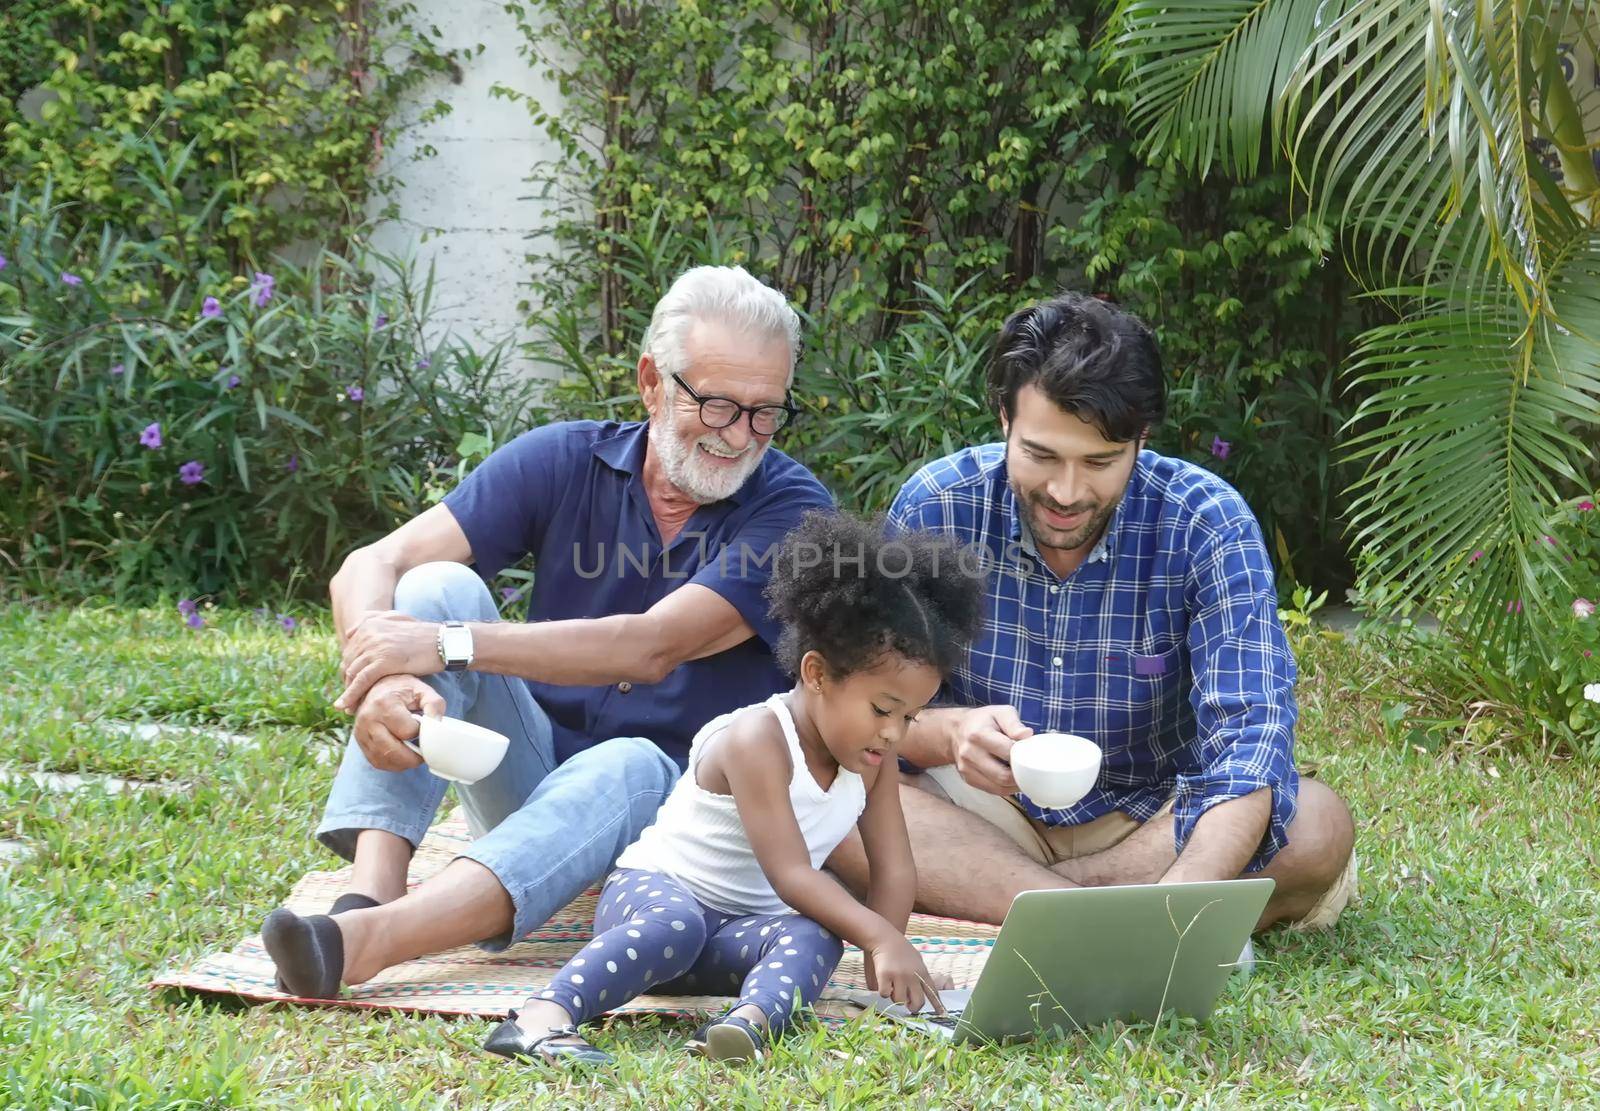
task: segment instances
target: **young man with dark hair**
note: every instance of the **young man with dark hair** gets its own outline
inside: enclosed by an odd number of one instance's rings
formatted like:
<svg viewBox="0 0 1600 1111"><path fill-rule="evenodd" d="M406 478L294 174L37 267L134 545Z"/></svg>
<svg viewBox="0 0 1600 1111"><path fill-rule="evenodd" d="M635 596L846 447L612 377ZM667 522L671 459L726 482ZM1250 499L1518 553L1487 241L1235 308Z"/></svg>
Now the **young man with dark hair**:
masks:
<svg viewBox="0 0 1600 1111"><path fill-rule="evenodd" d="M946 708L925 710L903 744L902 756L924 772L909 777L902 798L917 860L921 910L998 923L1018 892L1041 888L1224 879L1254 872L1277 880L1260 925L1330 926L1354 891L1353 825L1345 804L1326 785L1298 777L1293 760L1295 664L1278 618L1274 576L1256 519L1235 489L1203 468L1144 449L1165 411L1165 383L1156 339L1139 319L1093 298L1067 293L1012 315L996 341L988 379L1006 441L973 447L927 465L904 485L888 515L891 528L939 530L977 548L988 559L988 625L943 691ZM1103 766L1095 787L1073 807L1047 810L1020 793L1006 760L1012 743L1039 731L1084 735L1103 749ZM863 879L859 848L847 842L829 863L853 885Z"/></svg>

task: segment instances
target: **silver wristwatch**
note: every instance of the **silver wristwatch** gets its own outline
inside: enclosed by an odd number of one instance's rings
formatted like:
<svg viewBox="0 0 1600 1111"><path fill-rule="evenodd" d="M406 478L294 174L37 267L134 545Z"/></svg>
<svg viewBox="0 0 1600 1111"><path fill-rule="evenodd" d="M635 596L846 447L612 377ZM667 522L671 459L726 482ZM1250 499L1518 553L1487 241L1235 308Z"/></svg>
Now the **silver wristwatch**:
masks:
<svg viewBox="0 0 1600 1111"><path fill-rule="evenodd" d="M471 630L460 621L450 621L443 624L440 628L438 636L438 651L445 670L449 672L467 670L473 661L473 639Z"/></svg>

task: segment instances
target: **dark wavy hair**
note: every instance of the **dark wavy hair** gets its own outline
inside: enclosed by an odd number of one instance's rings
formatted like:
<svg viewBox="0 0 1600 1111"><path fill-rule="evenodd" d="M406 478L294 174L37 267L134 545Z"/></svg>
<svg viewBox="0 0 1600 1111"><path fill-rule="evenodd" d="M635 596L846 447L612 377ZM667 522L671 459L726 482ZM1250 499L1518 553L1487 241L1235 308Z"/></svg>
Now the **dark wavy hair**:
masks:
<svg viewBox="0 0 1600 1111"><path fill-rule="evenodd" d="M909 532L886 536L882 519L865 519L845 513L812 511L786 536L765 593L773 616L784 625L775 656L789 674L798 674L801 659L809 651L819 651L836 679L872 666L888 651L930 665L946 675L963 659L982 622L984 576L976 553L932 532Z"/></svg>
<svg viewBox="0 0 1600 1111"><path fill-rule="evenodd" d="M993 348L988 371L989 397L997 412L1008 418L1014 414L1017 394L1024 385L1035 384L1055 405L1094 424L1108 440L1127 443L1160 423L1166 412L1166 382L1158 348L1152 331L1135 316L1095 298L1077 293L1065 293L1010 315Z"/></svg>

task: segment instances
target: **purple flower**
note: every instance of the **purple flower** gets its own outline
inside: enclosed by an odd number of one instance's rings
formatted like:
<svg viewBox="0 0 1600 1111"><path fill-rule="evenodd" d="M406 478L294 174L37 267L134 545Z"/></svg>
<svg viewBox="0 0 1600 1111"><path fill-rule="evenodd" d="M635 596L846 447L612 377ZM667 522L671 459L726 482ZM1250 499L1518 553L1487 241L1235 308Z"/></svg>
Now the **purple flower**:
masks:
<svg viewBox="0 0 1600 1111"><path fill-rule="evenodd" d="M209 296L204 299L201 312L202 317L207 318L214 318L222 315L222 309L220 303L216 297Z"/></svg>
<svg viewBox="0 0 1600 1111"><path fill-rule="evenodd" d="M277 620L280 626L287 632L294 632L297 627L297 621L293 616L285 614L277 614Z"/></svg>
<svg viewBox="0 0 1600 1111"><path fill-rule="evenodd" d="M185 624L196 631L205 627L205 620L197 613L192 613L187 616Z"/></svg>
<svg viewBox="0 0 1600 1111"><path fill-rule="evenodd" d="M177 604L178 613L186 617L194 616L198 611L197 605L193 600L185 598L180 600Z"/></svg>
<svg viewBox="0 0 1600 1111"><path fill-rule="evenodd" d="M415 364L415 368L420 370L429 369L431 366L431 361L426 357L420 357Z"/></svg>
<svg viewBox="0 0 1600 1111"><path fill-rule="evenodd" d="M231 374L227 380L225 388L228 390L236 389L241 383L241 378L236 374Z"/></svg>
<svg viewBox="0 0 1600 1111"><path fill-rule="evenodd" d="M500 592L503 602L511 602L518 594L518 588L509 586L500 588Z"/></svg>
<svg viewBox="0 0 1600 1111"><path fill-rule="evenodd" d="M285 465L285 470L289 473L294 473L298 471L299 467L298 454L293 453Z"/></svg>
<svg viewBox="0 0 1600 1111"><path fill-rule="evenodd" d="M74 287L81 286L83 282L83 278L70 272L63 272L60 279L63 283Z"/></svg>
<svg viewBox="0 0 1600 1111"><path fill-rule="evenodd" d="M114 365L110 368L109 372L112 377L122 377L125 373L125 364L119 363Z"/></svg>
<svg viewBox="0 0 1600 1111"><path fill-rule="evenodd" d="M152 450L160 449L163 443L160 422L152 422L141 431L139 438L140 445Z"/></svg>
<svg viewBox="0 0 1600 1111"><path fill-rule="evenodd" d="M1521 613L1523 610L1523 603L1518 599L1513 601L1508 601L1506 605L1506 613Z"/></svg>
<svg viewBox="0 0 1600 1111"><path fill-rule="evenodd" d="M1214 437L1210 450L1212 455L1220 460L1226 460L1230 454L1232 446L1230 442L1223 440L1219 437Z"/></svg>
<svg viewBox="0 0 1600 1111"><path fill-rule="evenodd" d="M0 270L4 270L9 264L7 258L2 254L0 254Z"/></svg>
<svg viewBox="0 0 1600 1111"><path fill-rule="evenodd" d="M1483 550L1479 549L1474 551L1469 559L1469 563L1474 563L1480 560L1485 554Z"/></svg>
<svg viewBox="0 0 1600 1111"><path fill-rule="evenodd" d="M251 293L252 302L257 308L264 307L272 298L275 291L275 277L269 273L255 272Z"/></svg>
<svg viewBox="0 0 1600 1111"><path fill-rule="evenodd" d="M376 315L374 326L374 330L380 330L387 326L388 320L387 314L381 312Z"/></svg>
<svg viewBox="0 0 1600 1111"><path fill-rule="evenodd" d="M179 467L179 477L183 484L192 486L204 482L205 470L204 465L196 460L191 460Z"/></svg>
<svg viewBox="0 0 1600 1111"><path fill-rule="evenodd" d="M1575 617L1582 620L1592 617L1596 612L1596 603L1585 598L1579 597L1572 602L1572 612Z"/></svg>
<svg viewBox="0 0 1600 1111"><path fill-rule="evenodd" d="M1542 537L1543 542L1553 547L1556 546L1556 542L1553 536L1547 534Z"/></svg>
<svg viewBox="0 0 1600 1111"><path fill-rule="evenodd" d="M352 385L346 388L347 397L353 402L359 403L364 401L364 389L358 385Z"/></svg>
<svg viewBox="0 0 1600 1111"><path fill-rule="evenodd" d="M1594 502L1589 500L1583 500L1578 503L1576 507L1578 511L1583 512L1593 511L1596 507Z"/></svg>

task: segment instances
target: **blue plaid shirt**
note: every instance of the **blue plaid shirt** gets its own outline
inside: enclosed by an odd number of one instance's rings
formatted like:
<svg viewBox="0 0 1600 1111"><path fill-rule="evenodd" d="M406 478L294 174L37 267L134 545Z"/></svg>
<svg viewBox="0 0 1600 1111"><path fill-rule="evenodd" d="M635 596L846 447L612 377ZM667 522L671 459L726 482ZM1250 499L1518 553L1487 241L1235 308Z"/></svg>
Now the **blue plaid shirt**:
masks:
<svg viewBox="0 0 1600 1111"><path fill-rule="evenodd" d="M1044 809L1021 796L1023 808L1048 825L1074 825L1118 809L1144 822L1174 798L1176 845L1181 852L1201 815L1216 805L1268 786L1273 794L1270 825L1248 869L1257 870L1285 845L1299 784L1293 761L1295 663L1278 617L1274 577L1257 521L1239 494L1213 473L1189 463L1143 450L1104 536L1076 572L1060 580L1038 556L1008 483L1004 443L977 446L928 464L904 485L888 514L891 529L930 529L974 546L986 556L988 572L987 626L944 690L945 701L968 705L1010 704L1035 731L1067 732L1093 739L1105 753L1101 773L1091 793L1069 809Z"/></svg>

